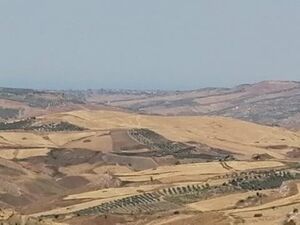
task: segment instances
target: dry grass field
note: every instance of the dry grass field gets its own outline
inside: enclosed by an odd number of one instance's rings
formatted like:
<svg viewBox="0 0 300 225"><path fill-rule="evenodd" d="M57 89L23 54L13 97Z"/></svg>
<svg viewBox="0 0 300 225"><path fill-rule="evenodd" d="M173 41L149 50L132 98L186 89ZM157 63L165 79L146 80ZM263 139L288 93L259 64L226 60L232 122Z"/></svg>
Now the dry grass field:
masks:
<svg viewBox="0 0 300 225"><path fill-rule="evenodd" d="M25 130L19 129L0 132L0 209L15 209L14 219L6 219L9 225L27 225L19 218L31 218L35 221L64 224L149 225L189 225L193 224L218 225L283 224L291 212L293 217L298 216L295 208L300 209L299 184L300 173L298 164L300 144L300 137L299 133L276 127L269 127L224 117L178 116L174 117L141 115L117 111L82 110L51 114L36 118L36 124L51 124L65 122L83 129L78 130L37 130Z"/></svg>
<svg viewBox="0 0 300 225"><path fill-rule="evenodd" d="M1 157L7 159L22 159L30 157L38 156L42 156L47 155L47 154L50 150L47 148L32 148L30 149L1 149L0 154Z"/></svg>
<svg viewBox="0 0 300 225"><path fill-rule="evenodd" d="M145 170L137 172L123 173L115 173L122 181L133 182L137 182L148 181L152 178L154 180L158 180L163 183L165 182L169 183L182 181L180 182L199 180L204 180L211 177L221 174L228 173L228 170L221 166L220 162L213 162L209 163L198 163L182 165L168 166L162 166L155 169ZM283 166L283 164L279 162L273 161L268 161L250 162L244 161L246 162L227 162L228 165L232 167L235 171L239 171L255 169L270 168Z"/></svg>
<svg viewBox="0 0 300 225"><path fill-rule="evenodd" d="M192 141L206 144L213 147L225 149L234 153L248 156L259 153L261 154L265 153L279 159L285 159L284 152L300 146L300 137L299 133L290 131L283 128L262 126L256 124L229 118L219 117L200 117L194 116L190 117L178 116L175 117L139 115L128 113L112 111L76 111L67 113L55 114L41 118L46 121L50 121L59 119L83 127L94 130L105 130L121 128L147 128L160 134L171 140L186 142Z"/></svg>
<svg viewBox="0 0 300 225"><path fill-rule="evenodd" d="M85 199L108 199L110 200L111 198L128 196L140 193L141 192L148 192L162 187L162 185L140 185L142 186L129 187L125 187L105 189L96 191L88 192L72 195L67 196L64 200Z"/></svg>

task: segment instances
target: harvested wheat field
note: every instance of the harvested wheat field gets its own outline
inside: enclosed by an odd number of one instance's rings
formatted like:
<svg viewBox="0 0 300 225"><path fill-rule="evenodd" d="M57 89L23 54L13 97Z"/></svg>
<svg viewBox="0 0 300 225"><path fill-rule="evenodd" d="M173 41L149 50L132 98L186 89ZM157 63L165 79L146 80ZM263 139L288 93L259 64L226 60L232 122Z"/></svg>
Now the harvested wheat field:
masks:
<svg viewBox="0 0 300 225"><path fill-rule="evenodd" d="M183 117L179 116L175 117L137 115L129 113L110 111L76 111L74 112L50 115L41 118L46 121L59 120L67 121L76 125L94 130L104 130L126 128L147 128L160 134L171 140L186 142L192 141L206 144L213 147L225 149L234 153L247 156L258 153L262 154L265 153L270 155L275 158L281 159L285 158L285 154L281 151L292 149L300 146L300 137L298 133L286 130L282 128L264 126L229 118L219 117L199 117L195 116L191 117Z"/></svg>
<svg viewBox="0 0 300 225"><path fill-rule="evenodd" d="M278 210L279 214L272 221L284 221L287 213L299 204L298 193L299 165L297 161L300 139L298 133L281 128L264 126L233 119L220 117L198 117L178 116L174 117L142 115L117 111L82 110L59 113L37 117L35 123L39 125L37 130L27 130L1 131L0 155L2 162L0 169L1 174L0 207L17 210L17 213L41 221L45 220L56 223L75 224L95 224L100 223L112 225L122 224L129 225L168 225L197 224L200 220L206 224L222 225L237 224L261 224L272 215L270 210Z"/></svg>
<svg viewBox="0 0 300 225"><path fill-rule="evenodd" d="M142 185L140 186L134 187L114 188L106 189L95 191L83 193L68 196L63 200L83 199L108 199L121 196L127 196L137 194L140 192L147 192L152 191L161 187L163 186L161 185Z"/></svg>
<svg viewBox="0 0 300 225"><path fill-rule="evenodd" d="M168 166L163 166L156 168L158 169L144 170L139 172L123 173L118 173L116 174L121 180L126 181L135 182L148 181L151 179L158 180L162 182L173 182L179 179L183 182L186 180L193 179L199 180L214 176L221 174L227 173L229 171L218 162L212 162L210 163L198 163L182 165ZM280 167L284 165L281 162L271 161L249 162L245 161L246 162L227 162L231 169L237 171L256 169L271 168ZM196 176L196 178L193 177Z"/></svg>

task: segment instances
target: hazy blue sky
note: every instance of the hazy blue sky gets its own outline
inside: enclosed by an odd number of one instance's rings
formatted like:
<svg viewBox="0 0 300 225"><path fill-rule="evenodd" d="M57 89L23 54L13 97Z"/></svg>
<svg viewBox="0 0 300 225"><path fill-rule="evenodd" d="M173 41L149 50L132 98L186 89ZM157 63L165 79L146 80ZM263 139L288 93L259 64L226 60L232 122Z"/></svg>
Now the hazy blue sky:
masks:
<svg viewBox="0 0 300 225"><path fill-rule="evenodd" d="M300 80L300 0L205 0L42 0L0 0L0 86L30 87L37 88L119 88L142 89L188 89L209 86L226 86L268 79Z"/></svg>

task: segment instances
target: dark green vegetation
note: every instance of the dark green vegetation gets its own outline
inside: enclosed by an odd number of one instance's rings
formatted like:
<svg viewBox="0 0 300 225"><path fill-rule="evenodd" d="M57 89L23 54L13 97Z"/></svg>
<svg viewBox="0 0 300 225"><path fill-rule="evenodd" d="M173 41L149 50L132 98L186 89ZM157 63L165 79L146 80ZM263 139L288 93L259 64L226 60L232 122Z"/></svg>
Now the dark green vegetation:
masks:
<svg viewBox="0 0 300 225"><path fill-rule="evenodd" d="M67 122L51 123L46 124L38 123L38 121L33 117L25 119L11 122L1 122L0 125L0 130L26 130L30 131L31 130L43 132L49 132L68 131L80 131L84 130L84 129L75 125L71 124Z"/></svg>
<svg viewBox="0 0 300 225"><path fill-rule="evenodd" d="M260 190L277 188L285 181L294 179L299 178L299 174L293 175L288 171L278 171L270 170L272 171L256 172L247 172L243 173L239 176L238 177L231 180L230 180L229 184L245 190Z"/></svg>
<svg viewBox="0 0 300 225"><path fill-rule="evenodd" d="M58 106L63 104L69 102L77 104L83 104L84 102L76 96L66 93L62 92L50 91L41 91L30 89L26 89L4 88L0 88L0 99L2 99L20 102L25 103L31 107L45 108L53 106Z"/></svg>
<svg viewBox="0 0 300 225"><path fill-rule="evenodd" d="M183 143L171 141L156 133L155 132L148 129L133 129L128 131L129 135L134 139L150 148L152 150L158 152L158 154L166 154L177 153L181 151L188 151L194 148L194 147Z"/></svg>
<svg viewBox="0 0 300 225"><path fill-rule="evenodd" d="M68 131L81 131L85 130L85 129L70 123L66 122L60 122L58 123L53 123L37 125L34 125L28 128L29 130L33 130L43 132L51 132Z"/></svg>
<svg viewBox="0 0 300 225"><path fill-rule="evenodd" d="M150 149L152 151L141 153L132 153L128 152L124 153L119 153L124 155L133 156L135 155L149 157L161 157L171 155L178 159L197 159L201 161L221 160L228 159L234 159L232 155L228 152L224 150L210 147L206 145L198 143L188 143L176 142L169 140L162 136L148 129L133 129L128 131L129 136L136 141Z"/></svg>
<svg viewBox="0 0 300 225"><path fill-rule="evenodd" d="M1 122L0 125L0 130L16 130L20 129L25 130L30 128L35 121L35 118L26 118L28 119L13 121L15 122Z"/></svg>
<svg viewBox="0 0 300 225"><path fill-rule="evenodd" d="M5 88L0 88L0 100L3 100L3 104L0 108L0 121L7 121L13 119L23 118L33 116L33 115L46 113L53 108L63 107L70 105L85 105L85 100L74 94L70 92L58 91L45 91L29 89Z"/></svg>
<svg viewBox="0 0 300 225"><path fill-rule="evenodd" d="M133 196L127 197L121 199L106 203L104 203L98 206L82 210L76 213L77 216L86 215L90 215L110 213L119 214L127 214L146 213L169 210L179 207L175 204L173 204L162 199L162 195L157 192L153 193L146 193Z"/></svg>
<svg viewBox="0 0 300 225"><path fill-rule="evenodd" d="M151 214L158 211L165 211L179 208L185 204L207 199L228 194L253 190L274 189L280 187L284 181L293 180L300 177L298 174L292 174L287 170L271 170L267 171L256 171L242 172L238 174L234 174L228 175L235 178L220 185L209 185L208 183L196 184L190 184L182 186L173 186L155 191L150 193L144 193L119 199L114 201L106 202L94 207L90 207L73 213L72 216L81 216L105 214L133 214L142 213ZM56 215L51 215L55 217Z"/></svg>
<svg viewBox="0 0 300 225"><path fill-rule="evenodd" d="M0 118L4 120L7 120L11 118L17 118L19 115L19 109L10 108L6 108L0 107Z"/></svg>

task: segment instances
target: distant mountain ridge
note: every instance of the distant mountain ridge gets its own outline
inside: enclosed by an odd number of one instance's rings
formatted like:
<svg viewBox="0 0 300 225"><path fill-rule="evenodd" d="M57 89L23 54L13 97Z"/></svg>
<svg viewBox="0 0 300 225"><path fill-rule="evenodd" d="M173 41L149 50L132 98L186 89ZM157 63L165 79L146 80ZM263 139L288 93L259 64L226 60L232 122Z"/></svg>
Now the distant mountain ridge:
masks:
<svg viewBox="0 0 300 225"><path fill-rule="evenodd" d="M4 120L27 117L33 115L40 115L52 112L85 108L118 108L122 110L127 110L145 114L168 115L211 115L226 116L263 124L280 126L297 129L300 129L300 82L292 81L264 81L254 84L245 84L230 88L206 88L188 91L149 91L127 90L107 90L103 89L95 90L78 91L74 90L70 91L47 91L27 89L0 88L0 117Z"/></svg>

